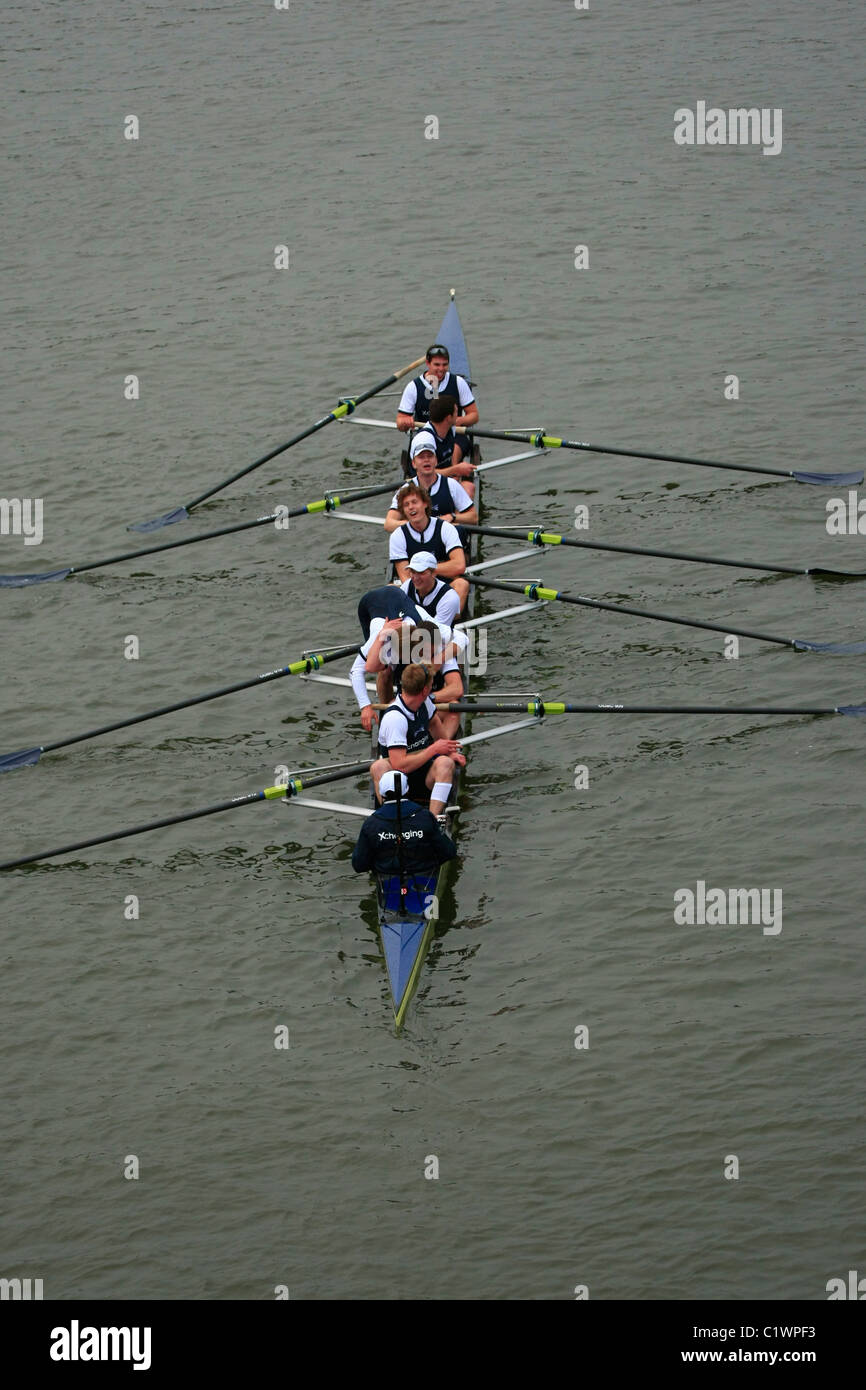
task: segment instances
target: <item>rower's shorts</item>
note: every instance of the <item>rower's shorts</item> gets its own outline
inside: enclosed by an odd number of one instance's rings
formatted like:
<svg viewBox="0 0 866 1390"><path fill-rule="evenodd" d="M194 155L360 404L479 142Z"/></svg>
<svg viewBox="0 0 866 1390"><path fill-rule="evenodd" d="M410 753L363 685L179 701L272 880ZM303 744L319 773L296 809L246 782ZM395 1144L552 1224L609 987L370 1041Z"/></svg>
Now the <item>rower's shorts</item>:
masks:
<svg viewBox="0 0 866 1390"><path fill-rule="evenodd" d="M425 778L430 769L433 758L427 764L408 775L409 791L409 798L425 807L429 802L432 790L426 785Z"/></svg>

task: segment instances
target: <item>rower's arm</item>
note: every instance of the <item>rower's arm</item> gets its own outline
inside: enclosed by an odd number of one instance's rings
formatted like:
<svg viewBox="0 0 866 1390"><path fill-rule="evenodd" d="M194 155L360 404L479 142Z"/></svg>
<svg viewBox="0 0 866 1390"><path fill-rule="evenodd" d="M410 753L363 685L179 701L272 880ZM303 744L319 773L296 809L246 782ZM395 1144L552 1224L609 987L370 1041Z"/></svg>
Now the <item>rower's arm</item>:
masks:
<svg viewBox="0 0 866 1390"><path fill-rule="evenodd" d="M406 582L410 577L410 573L408 563L408 559L394 561L397 576L401 584Z"/></svg>
<svg viewBox="0 0 866 1390"><path fill-rule="evenodd" d="M414 426L415 422L413 414L398 410L396 418L396 422L398 430L404 432L411 430ZM477 419L477 410L475 419Z"/></svg>
<svg viewBox="0 0 866 1390"><path fill-rule="evenodd" d="M392 630L386 626L382 629L373 642L365 662L365 672L369 674L377 674L387 669L387 664L381 659L381 651L382 643Z"/></svg>
<svg viewBox="0 0 866 1390"><path fill-rule="evenodd" d="M410 773L430 762L430 755L429 746L412 754L408 753L405 747L395 747L391 746L388 751L390 765L393 770L405 773L408 777ZM430 728L432 733L434 722L439 716L433 716L430 720ZM441 737L440 733L435 737Z"/></svg>
<svg viewBox="0 0 866 1390"><path fill-rule="evenodd" d="M444 728L442 716L437 712L430 716L428 727L431 735L435 741L439 739L448 737L447 733L443 732ZM429 760L429 749L427 755Z"/></svg>
<svg viewBox="0 0 866 1390"><path fill-rule="evenodd" d="M456 547L449 552L448 559L437 565L436 574L443 579L458 578L464 574L466 569L465 553L463 547ZM408 573L408 561L407 563L407 575Z"/></svg>
<svg viewBox="0 0 866 1390"><path fill-rule="evenodd" d="M355 659L350 670L350 682L359 707L362 711L371 704L370 695L366 688L365 667L363 656L359 654Z"/></svg>
<svg viewBox="0 0 866 1390"><path fill-rule="evenodd" d="M474 505L454 515L455 524L465 523L474 525L478 523L478 514L477 509Z"/></svg>
<svg viewBox="0 0 866 1390"><path fill-rule="evenodd" d="M458 671L449 671L444 678L444 683L441 689L433 693L431 697L436 704L444 704L461 700L464 694L463 681Z"/></svg>
<svg viewBox="0 0 866 1390"><path fill-rule="evenodd" d="M461 458L460 460L456 460L446 467L437 470L444 478L453 477L460 481L467 479L472 480L477 467L467 460Z"/></svg>
<svg viewBox="0 0 866 1390"><path fill-rule="evenodd" d="M433 663L434 668L438 670L449 660L453 658L459 660L462 653L461 648L453 638L442 649L438 657ZM431 694L431 699L435 700L436 696Z"/></svg>
<svg viewBox="0 0 866 1390"><path fill-rule="evenodd" d="M463 414L459 415L456 422L458 426L469 427L478 422L479 416L477 403L473 402L466 406Z"/></svg>
<svg viewBox="0 0 866 1390"><path fill-rule="evenodd" d="M396 508L390 508L384 521L384 528L387 534L394 531L402 524L404 519Z"/></svg>

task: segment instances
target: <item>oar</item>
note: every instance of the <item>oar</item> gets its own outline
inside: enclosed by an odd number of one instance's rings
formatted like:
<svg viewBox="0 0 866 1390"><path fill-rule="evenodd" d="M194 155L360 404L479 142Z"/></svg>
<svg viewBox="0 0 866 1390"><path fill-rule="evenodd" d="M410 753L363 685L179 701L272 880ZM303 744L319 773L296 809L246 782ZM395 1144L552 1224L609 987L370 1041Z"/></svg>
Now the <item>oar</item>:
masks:
<svg viewBox="0 0 866 1390"><path fill-rule="evenodd" d="M94 738L116 730L154 719L170 713L278 679L285 676L314 672L327 663L357 653L361 648L357 645L347 645L327 652L312 654L291 664L260 675L133 716L106 724L63 739L0 756L0 773L38 763L42 754Z"/></svg>
<svg viewBox="0 0 866 1390"><path fill-rule="evenodd" d="M349 415L361 404L425 363L426 359L422 357L393 373L377 385L351 399L344 399L326 415L282 444L272 449L256 460L187 503L149 521L132 524L126 529L141 532L149 532L188 518L193 509L233 483L315 433L333 421Z"/></svg>
<svg viewBox="0 0 866 1390"><path fill-rule="evenodd" d="M369 760L306 778L302 775L292 779L287 785L271 786L261 790L232 798L210 806L164 818L129 828L90 838L0 863L0 870L9 870L91 847L219 813L263 801L300 795L304 791L315 786L368 773L371 765Z"/></svg>
<svg viewBox="0 0 866 1390"><path fill-rule="evenodd" d="M866 578L866 570L856 571L839 570L823 566L801 567L716 557L659 549L654 549L572 538L544 531L540 527L527 531L517 527L508 529L474 525L461 522L460 529L482 535L506 538L510 540L526 540L540 547L557 545L639 555L793 575L822 576L857 579Z"/></svg>
<svg viewBox="0 0 866 1390"><path fill-rule="evenodd" d="M765 466L736 464L656 452L633 450L592 443L575 441L547 434L543 431L499 431L485 430L473 425L469 427L457 426L457 431L485 438L526 442L539 449L562 448L628 457L782 477L816 485L855 486L863 482L863 471L843 473L821 473L779 469Z"/></svg>
<svg viewBox="0 0 866 1390"><path fill-rule="evenodd" d="M803 639L783 637L702 620L688 618L602 601L543 587L535 583L525 585L515 582L486 579L467 574L466 578L470 583L517 593L534 600L556 601L659 621L715 631L768 643L790 647L794 649L836 654L866 654L866 642L846 643L820 643Z"/></svg>
<svg viewBox="0 0 866 1390"><path fill-rule="evenodd" d="M345 494L329 493L324 498L284 511L275 512L249 521L237 523L174 541L111 556L52 571L20 575L0 575L0 587L24 587L38 583L58 581L91 570L116 564L220 537L287 520L307 514L332 511L342 505L366 498L399 490L401 482L384 484Z"/></svg>
<svg viewBox="0 0 866 1390"><path fill-rule="evenodd" d="M539 717L561 714L687 714L810 716L842 715L856 717L866 717L866 704L843 706L744 706L684 705L626 705L616 702L585 704L550 702L539 699L526 702L480 700L476 702L461 701L437 705L437 711L484 713L527 713Z"/></svg>

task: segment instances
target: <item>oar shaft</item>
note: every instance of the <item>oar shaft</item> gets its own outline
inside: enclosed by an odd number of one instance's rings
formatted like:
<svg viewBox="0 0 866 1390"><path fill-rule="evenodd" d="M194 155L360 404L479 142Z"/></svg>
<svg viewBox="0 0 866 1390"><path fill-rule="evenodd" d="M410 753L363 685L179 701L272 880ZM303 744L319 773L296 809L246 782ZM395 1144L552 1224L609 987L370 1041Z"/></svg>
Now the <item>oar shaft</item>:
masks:
<svg viewBox="0 0 866 1390"><path fill-rule="evenodd" d="M70 568L69 574L76 574L95 569L206 541L221 536L235 533L274 523L277 514L272 514L249 521L237 523L211 531L148 547L121 553L100 559L83 563Z"/></svg>
<svg viewBox="0 0 866 1390"><path fill-rule="evenodd" d="M52 849L0 863L0 871L10 870L43 860L58 857L84 849L215 814L265 799L264 790L247 796L227 801L192 812L188 812L95 837L74 842Z"/></svg>
<svg viewBox="0 0 866 1390"><path fill-rule="evenodd" d="M840 707L815 706L767 706L663 705L626 705L615 702L591 704L560 703L543 700L525 702L481 700L477 702L454 702L437 705L438 711L482 713L527 713L539 716L562 714L663 714L778 715L788 716L795 715L824 716L844 712Z"/></svg>
<svg viewBox="0 0 866 1390"><path fill-rule="evenodd" d="M319 420L280 445L276 446L220 483L210 488L185 505L185 509L189 512L233 483L315 433L337 417L331 412Z"/></svg>
<svg viewBox="0 0 866 1390"><path fill-rule="evenodd" d="M424 363L426 359L420 358L395 372L378 384L349 401L342 402L324 416L282 444L277 446L186 504L186 511L191 511L200 504L256 469L317 432L330 423L352 413L356 407L387 388Z"/></svg>
<svg viewBox="0 0 866 1390"><path fill-rule="evenodd" d="M799 567L686 553L664 549L657 549L578 539L544 531L540 529L515 531L516 530L473 525L460 522L461 529L481 535L502 537L512 540L526 540L541 547L560 545L567 547L639 555L738 568L798 575L807 575L813 571Z"/></svg>
<svg viewBox="0 0 866 1390"><path fill-rule="evenodd" d="M288 786L278 785L232 798L210 806L145 823L140 825L75 842L50 850L43 851L0 863L0 871L9 870L99 845L198 819L262 801L289 798L317 785L362 775L369 771L370 761L365 761L336 770L319 774L306 779L299 777L292 779Z"/></svg>
<svg viewBox="0 0 866 1390"><path fill-rule="evenodd" d="M330 652L314 654L282 668L277 668L269 672L133 716L112 722L66 738L42 745L42 752L49 752L166 715L181 710L288 676L313 672L320 666L349 655L356 654L361 648L357 645L348 645Z"/></svg>
<svg viewBox="0 0 866 1390"><path fill-rule="evenodd" d="M522 585L505 581L495 581L467 575L469 582L522 594L533 599L562 602L568 604L634 616L656 621L703 629L789 647L796 647L796 640L713 622L674 615L570 594L536 585Z"/></svg>
<svg viewBox="0 0 866 1390"><path fill-rule="evenodd" d="M471 434L481 437L512 441L516 440L530 443L539 448L562 448L632 458L638 458L734 471L747 472L789 478L794 476L792 471L757 465L741 465L725 462L644 450L634 450L594 443L570 440L540 432L520 431L489 431L472 425Z"/></svg>
<svg viewBox="0 0 866 1390"><path fill-rule="evenodd" d="M344 504L398 490L401 485L399 481L352 492L351 496L344 498L336 493L310 503L300 505L283 512L276 512L244 522L240 522L192 536L83 563L70 568L68 574L75 574L175 549L232 534L306 515L333 510Z"/></svg>

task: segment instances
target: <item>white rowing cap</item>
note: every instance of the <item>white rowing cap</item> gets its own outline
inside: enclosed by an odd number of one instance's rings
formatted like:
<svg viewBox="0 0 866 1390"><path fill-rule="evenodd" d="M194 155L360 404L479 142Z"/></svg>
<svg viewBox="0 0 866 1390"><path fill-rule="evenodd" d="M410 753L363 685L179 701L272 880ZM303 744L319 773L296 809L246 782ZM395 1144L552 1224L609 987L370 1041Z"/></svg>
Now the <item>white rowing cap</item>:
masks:
<svg viewBox="0 0 866 1390"><path fill-rule="evenodd" d="M409 787L408 780L403 773L390 770L384 773L381 778L379 784L379 790L380 794L383 798L389 794L394 795L396 791L396 780L399 776L400 782L400 795L404 798L408 797Z"/></svg>
<svg viewBox="0 0 866 1390"><path fill-rule="evenodd" d="M410 459L414 459L420 452L429 452L436 453L436 448L435 441L432 435L428 433L422 432L413 438L410 447Z"/></svg>
<svg viewBox="0 0 866 1390"><path fill-rule="evenodd" d="M421 550L412 555L408 561L408 568L418 572L422 572L428 570L435 570L438 563L435 556L430 552Z"/></svg>

